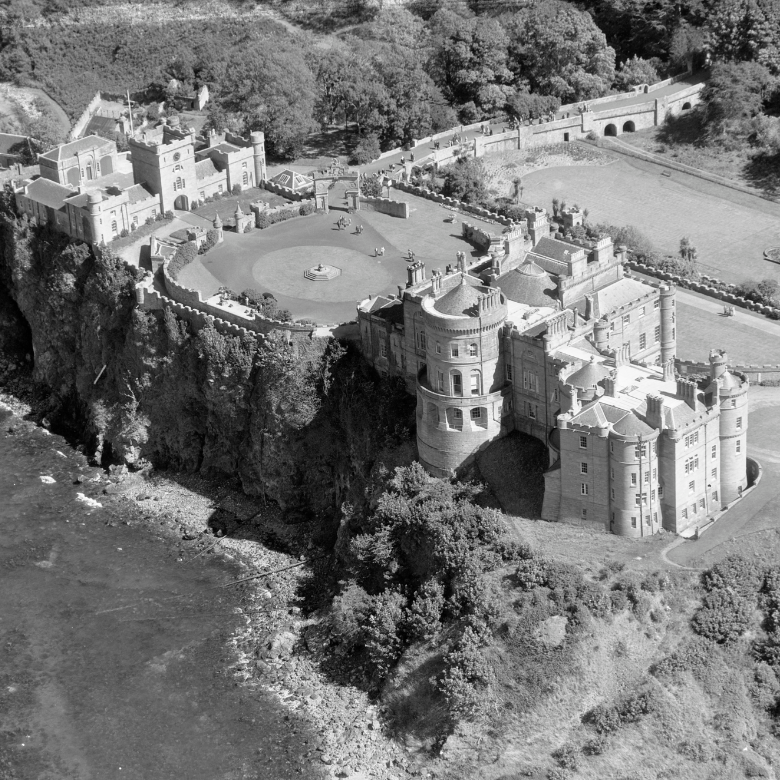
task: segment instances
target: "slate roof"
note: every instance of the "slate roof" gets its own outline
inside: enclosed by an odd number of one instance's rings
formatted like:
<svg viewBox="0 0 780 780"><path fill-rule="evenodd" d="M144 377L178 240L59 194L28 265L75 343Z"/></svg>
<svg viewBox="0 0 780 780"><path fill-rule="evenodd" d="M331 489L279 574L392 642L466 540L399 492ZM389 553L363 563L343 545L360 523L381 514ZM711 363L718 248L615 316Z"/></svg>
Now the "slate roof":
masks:
<svg viewBox="0 0 780 780"><path fill-rule="evenodd" d="M623 278L597 291L594 295L595 317L605 316L611 311L619 307L630 303L650 292L651 288L645 283L635 279Z"/></svg>
<svg viewBox="0 0 780 780"><path fill-rule="evenodd" d="M142 184L137 184L127 189L130 204L134 204L141 201L151 198L157 197L152 193Z"/></svg>
<svg viewBox="0 0 780 780"><path fill-rule="evenodd" d="M313 183L313 177L298 173L290 169L286 169L274 176L271 180L274 183L294 190L311 187Z"/></svg>
<svg viewBox="0 0 780 780"><path fill-rule="evenodd" d="M210 147L209 151L214 150L224 153L233 153L241 150L240 148L234 145L227 142L223 142L213 147Z"/></svg>
<svg viewBox="0 0 780 780"><path fill-rule="evenodd" d="M610 369L595 360L595 354L589 362L585 364L566 379L565 382L573 387L584 389L595 387L603 378L609 375Z"/></svg>
<svg viewBox="0 0 780 780"><path fill-rule="evenodd" d="M555 260L562 263L567 262L569 256L583 248L579 246L563 241L546 237L542 237L533 248L533 252L538 255Z"/></svg>
<svg viewBox="0 0 780 780"><path fill-rule="evenodd" d="M555 306L557 302L557 285L546 271L533 261L527 261L518 268L503 275L497 281L498 286L509 300L535 307L550 306Z"/></svg>
<svg viewBox="0 0 780 780"><path fill-rule="evenodd" d="M625 416L613 425L613 430L620 435L629 436L635 436L652 434L655 430L646 423L639 419L633 411L625 414Z"/></svg>
<svg viewBox="0 0 780 780"><path fill-rule="evenodd" d="M434 305L435 310L443 314L458 316L476 316L477 304L482 295L478 289L467 282L465 274L461 279L461 283L436 301Z"/></svg>
<svg viewBox="0 0 780 780"><path fill-rule="evenodd" d="M58 210L64 208L64 203L65 199L75 194L74 190L47 179L40 177L29 184L26 188L26 196L44 206Z"/></svg>
<svg viewBox="0 0 780 780"><path fill-rule="evenodd" d="M210 177L219 173L213 162L210 158L206 158L195 163L196 179L201 180Z"/></svg>
<svg viewBox="0 0 780 780"><path fill-rule="evenodd" d="M97 136L91 135L60 146L41 155L43 158L54 161L65 160L74 157L77 153L84 152L106 146L113 146L113 142Z"/></svg>

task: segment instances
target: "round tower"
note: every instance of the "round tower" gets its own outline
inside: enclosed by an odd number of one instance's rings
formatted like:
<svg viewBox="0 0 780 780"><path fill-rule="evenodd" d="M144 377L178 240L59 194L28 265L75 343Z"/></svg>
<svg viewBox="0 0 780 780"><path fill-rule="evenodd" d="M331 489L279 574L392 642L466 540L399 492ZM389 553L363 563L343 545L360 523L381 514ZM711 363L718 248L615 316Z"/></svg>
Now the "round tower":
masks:
<svg viewBox="0 0 780 780"><path fill-rule="evenodd" d="M86 239L96 244L100 243L103 237L103 233L100 222L100 218L102 209L102 196L99 191L93 191L88 194L87 207L89 216L88 219L91 237Z"/></svg>
<svg viewBox="0 0 780 780"><path fill-rule="evenodd" d="M609 324L605 318L597 320L594 326L594 346L601 352L605 351L609 347L608 342Z"/></svg>
<svg viewBox="0 0 780 780"><path fill-rule="evenodd" d="M448 477L472 460L476 452L502 434L502 418L510 410L504 399L511 397L511 387L505 383L500 366L499 336L507 314L506 300L499 289L482 286L473 278L463 273L459 284L438 298L429 295L422 302L426 347L426 367L419 372L417 383L417 439L420 461L432 475Z"/></svg>
<svg viewBox="0 0 780 780"><path fill-rule="evenodd" d="M747 465L746 460L748 417L748 381L733 374L727 370L727 356L724 351L713 350L710 354L711 375L718 388L719 409L720 491L717 500L724 505L738 498L747 486ZM716 488L714 484L709 490L714 491Z"/></svg>
<svg viewBox="0 0 780 780"><path fill-rule="evenodd" d="M218 213L216 213L213 222L213 227L217 234L217 243L223 242L223 223Z"/></svg>
<svg viewBox="0 0 780 780"><path fill-rule="evenodd" d="M260 187L266 178L266 163L264 139L264 133L260 131L251 131L250 138L253 150L255 179L255 185Z"/></svg>
<svg viewBox="0 0 780 780"><path fill-rule="evenodd" d="M609 528L611 533L638 538L651 535L660 530L662 523L660 504L656 491L655 496L653 474L658 474L657 443L659 432L638 418L632 411L612 426L609 436L610 501Z"/></svg>
<svg viewBox="0 0 780 780"><path fill-rule="evenodd" d="M670 359L675 357L676 353L675 295L676 291L674 287L670 285L663 285L660 289L660 314L661 346L660 361L662 365Z"/></svg>

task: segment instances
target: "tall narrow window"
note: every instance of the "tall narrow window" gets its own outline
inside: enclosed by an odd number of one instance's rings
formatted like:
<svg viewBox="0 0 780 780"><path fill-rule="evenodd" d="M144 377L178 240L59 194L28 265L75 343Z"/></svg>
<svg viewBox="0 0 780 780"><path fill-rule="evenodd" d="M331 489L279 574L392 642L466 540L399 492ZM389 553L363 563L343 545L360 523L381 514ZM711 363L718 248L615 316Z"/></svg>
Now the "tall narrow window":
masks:
<svg viewBox="0 0 780 780"><path fill-rule="evenodd" d="M473 343L469 345L469 356L473 357L477 356L478 352L477 345L476 343Z"/></svg>
<svg viewBox="0 0 780 780"><path fill-rule="evenodd" d="M471 395L481 395L481 387L480 376L479 372L472 372L470 378L470 385Z"/></svg>
<svg viewBox="0 0 780 780"><path fill-rule="evenodd" d="M581 494L584 495L588 495L589 489L588 483L581 483Z"/></svg>
<svg viewBox="0 0 780 780"><path fill-rule="evenodd" d="M461 374L456 372L452 374L452 387L453 395L459 396L462 395L463 390L462 385L462 379Z"/></svg>

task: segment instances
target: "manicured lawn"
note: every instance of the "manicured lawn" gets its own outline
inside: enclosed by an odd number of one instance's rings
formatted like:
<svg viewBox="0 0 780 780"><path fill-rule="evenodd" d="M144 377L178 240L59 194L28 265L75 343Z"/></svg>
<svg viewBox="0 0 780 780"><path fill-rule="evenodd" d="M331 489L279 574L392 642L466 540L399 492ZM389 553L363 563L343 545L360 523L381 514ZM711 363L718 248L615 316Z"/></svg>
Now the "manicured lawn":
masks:
<svg viewBox="0 0 780 780"><path fill-rule="evenodd" d="M218 212L221 219L227 224L233 220L237 205L240 201L242 210L246 213L250 212L250 206L252 202L262 201L267 203L272 207L293 203L276 194L260 188L250 188L242 191L240 195L227 195L218 200L201 205L194 213L207 219L212 220Z"/></svg>

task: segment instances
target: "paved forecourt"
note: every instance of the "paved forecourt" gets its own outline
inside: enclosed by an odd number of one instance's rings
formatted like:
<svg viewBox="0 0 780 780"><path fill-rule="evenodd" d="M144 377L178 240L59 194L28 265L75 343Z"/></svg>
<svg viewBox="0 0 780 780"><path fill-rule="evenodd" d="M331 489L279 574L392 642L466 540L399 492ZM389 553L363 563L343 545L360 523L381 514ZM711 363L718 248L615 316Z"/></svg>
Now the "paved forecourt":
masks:
<svg viewBox="0 0 780 780"><path fill-rule="evenodd" d="M396 293L407 281L408 249L413 250L416 260L425 262L428 271L455 263L457 251L465 251L473 256L481 254L461 236L461 219L466 216L457 214L455 224L443 221L451 212L436 203L395 191L393 198L408 200L413 206L408 220L370 211L361 211L351 214L333 208L328 215L318 213L241 235L225 230L224 242L183 269L179 277L180 283L211 295L221 284L238 293L248 288L273 294L281 308L289 310L295 319L310 319L320 323L337 323L356 319L356 301L372 295ZM339 267L341 275L330 281L312 281L304 277L304 271L320 263ZM345 230L338 230L337 222L342 216L351 220L352 225ZM502 227L469 217L470 222L501 231ZM331 192L331 202L340 205L338 191ZM374 256L374 248L385 248L384 256ZM363 233L356 233L357 225L363 225Z"/></svg>
<svg viewBox="0 0 780 780"><path fill-rule="evenodd" d="M780 245L780 206L756 199L755 208L751 208L749 198L735 192L731 201L729 188L719 187L717 196L709 183L702 183L703 192L695 189L697 180L679 175L673 171L671 177L660 176L660 168L645 171L621 159L607 166L577 166L550 168L533 172L523 177L524 201L551 209L552 198L565 199L568 205L576 204L589 210L589 223L605 222L620 225L633 225L650 238L662 253L677 253L681 237L687 236L698 251L698 258L702 272L735 284L747 279L780 278L780 266L764 259L763 252L768 246Z"/></svg>

